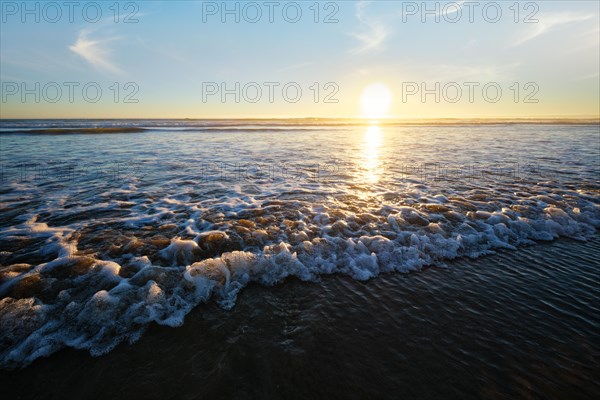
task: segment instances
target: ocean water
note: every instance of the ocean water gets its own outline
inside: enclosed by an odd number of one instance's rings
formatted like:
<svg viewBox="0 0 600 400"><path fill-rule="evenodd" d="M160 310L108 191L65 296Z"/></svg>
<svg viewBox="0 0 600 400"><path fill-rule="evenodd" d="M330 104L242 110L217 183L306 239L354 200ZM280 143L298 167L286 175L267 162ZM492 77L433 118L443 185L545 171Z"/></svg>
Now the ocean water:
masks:
<svg viewBox="0 0 600 400"><path fill-rule="evenodd" d="M109 352L120 343L137 341L151 323L172 327L181 326L192 309L205 302L227 310L234 309L239 292L251 283L270 287L292 277L318 286L325 275L338 274L353 282L368 281L384 273L429 273L428 267L453 269L452 260L483 259L499 251L510 252L563 237L581 241L592 239L600 226L600 127L596 124L431 124L359 123L348 121L1 121L0 127L0 368L19 368L64 348L84 349L94 356ZM593 293L598 293L596 268L585 270Z"/></svg>
<svg viewBox="0 0 600 400"><path fill-rule="evenodd" d="M13 399L202 399L209 398L272 399L367 399L534 399L596 399L600 397L600 315L597 302L600 291L598 281L600 234L584 242L566 239L526 246L475 259L459 258L448 262L448 268L432 267L416 274L387 273L365 282L341 275L324 276L318 283L289 279L286 283L268 288L252 283L241 292L234 308L226 311L211 301L190 311L183 326L176 329L153 324L134 345L124 343L102 357L91 357L87 351L67 349L47 358L41 358L25 369L2 372L0 381L4 396Z"/></svg>

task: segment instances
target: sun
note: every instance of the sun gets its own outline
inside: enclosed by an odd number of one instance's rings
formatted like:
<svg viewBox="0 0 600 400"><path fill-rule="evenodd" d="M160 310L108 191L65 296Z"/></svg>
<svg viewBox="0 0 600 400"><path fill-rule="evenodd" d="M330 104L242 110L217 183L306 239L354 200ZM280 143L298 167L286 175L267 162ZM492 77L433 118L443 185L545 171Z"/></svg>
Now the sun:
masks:
<svg viewBox="0 0 600 400"><path fill-rule="evenodd" d="M371 83L363 91L361 97L361 111L364 117L371 118L381 118L387 116L392 104L392 93L386 85L382 83Z"/></svg>

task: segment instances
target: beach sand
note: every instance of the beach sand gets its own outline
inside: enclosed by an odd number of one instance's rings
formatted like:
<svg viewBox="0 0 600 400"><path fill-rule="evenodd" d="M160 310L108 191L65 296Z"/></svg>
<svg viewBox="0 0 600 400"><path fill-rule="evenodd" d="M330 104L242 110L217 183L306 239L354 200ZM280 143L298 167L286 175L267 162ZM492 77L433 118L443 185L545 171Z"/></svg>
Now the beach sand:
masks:
<svg viewBox="0 0 600 400"><path fill-rule="evenodd" d="M12 399L101 399L300 398L387 398L502 399L523 398L590 399L599 397L600 356L598 318L600 234L585 242L562 239L472 260L460 259L448 263L448 268L435 267L411 274L385 274L364 283L339 275L324 277L320 283L306 283L293 279L271 288L251 284L239 297L236 306L228 312L211 303L197 307L187 317L183 326L175 329L154 325L133 345L123 344L102 357L91 357L86 351L63 350L24 369L0 374L2 393Z"/></svg>

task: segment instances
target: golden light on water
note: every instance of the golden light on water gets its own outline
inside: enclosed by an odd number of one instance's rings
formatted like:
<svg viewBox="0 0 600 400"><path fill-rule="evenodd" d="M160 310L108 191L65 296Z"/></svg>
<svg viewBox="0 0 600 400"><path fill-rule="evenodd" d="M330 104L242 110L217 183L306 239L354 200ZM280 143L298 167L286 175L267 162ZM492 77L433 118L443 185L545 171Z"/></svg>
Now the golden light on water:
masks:
<svg viewBox="0 0 600 400"><path fill-rule="evenodd" d="M380 149L382 142L382 133L380 127L376 125L370 125L367 129L364 135L363 142L362 163L361 168L363 172L361 178L361 179L370 183L374 183L379 180L381 163L380 158Z"/></svg>
<svg viewBox="0 0 600 400"><path fill-rule="evenodd" d="M375 119L387 116L390 110L392 103L392 92L385 84L379 83L374 83L367 86L363 91L361 97L361 112L364 117Z"/></svg>

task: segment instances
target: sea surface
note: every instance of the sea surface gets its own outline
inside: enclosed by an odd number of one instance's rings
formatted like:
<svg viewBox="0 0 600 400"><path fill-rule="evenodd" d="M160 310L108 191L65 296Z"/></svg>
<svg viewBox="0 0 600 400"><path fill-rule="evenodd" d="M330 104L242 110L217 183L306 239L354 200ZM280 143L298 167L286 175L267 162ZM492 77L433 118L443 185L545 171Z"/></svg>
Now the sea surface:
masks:
<svg viewBox="0 0 600 400"><path fill-rule="evenodd" d="M591 382L599 370L598 326L600 195L600 128L599 124L507 123L417 123L300 120L1 120L0 131L0 369L18 370L66 348L81 349L94 356L104 355L120 344L137 342L148 328L183 326L187 315L199 329L214 329L244 319L235 335L266 329L263 324L283 324L303 339L280 342L288 371L294 365L307 368L305 356L315 353L312 329L342 329L328 324L344 321L348 324L347 358L333 360L326 355L336 351L336 334L319 342L323 357L332 370L381 366L381 388L396 387L384 381L399 363L411 361L414 371L431 374L421 385L450 385L436 380L436 374L452 379L445 368L480 365L505 374L526 392L528 375L547 374L547 380L585 385L583 397L598 392ZM374 332L386 337L376 354L364 354L360 344ZM167 337L177 338L182 330L166 329L160 351L187 354ZM246 357L211 354L225 371ZM235 302L247 286L257 307L243 306L244 317ZM246 366L277 377L278 367L265 360ZM539 357L528 357L529 366L516 363L523 354L516 349L539 348ZM259 313L274 295L286 298L268 316ZM454 345L452 353L442 353L446 364L435 365L436 353ZM195 352L212 352L210 342L195 344ZM411 351L425 346L422 365ZM514 393L498 386L489 386L489 393ZM489 381L500 386L499 375L492 374ZM356 353L369 359L357 366ZM456 345L463 334L470 345ZM515 351L513 358L502 356L502 351ZM490 286L485 295L477 285Z"/></svg>
<svg viewBox="0 0 600 400"><path fill-rule="evenodd" d="M597 298L600 294L598 279L600 234L584 242L566 239L526 246L475 259L461 258L448 262L447 268L432 267L412 274L385 273L364 283L343 275L324 276L319 282L303 282L295 278L269 288L252 283L241 293L234 309L225 310L212 301L198 306L188 314L184 325L176 329L153 324L134 345L123 343L102 357L93 357L85 350L65 349L48 358L40 358L27 368L0 373L0 385L4 396L13 399L124 399L420 399L567 399L596 399L600 397L600 322Z"/></svg>

